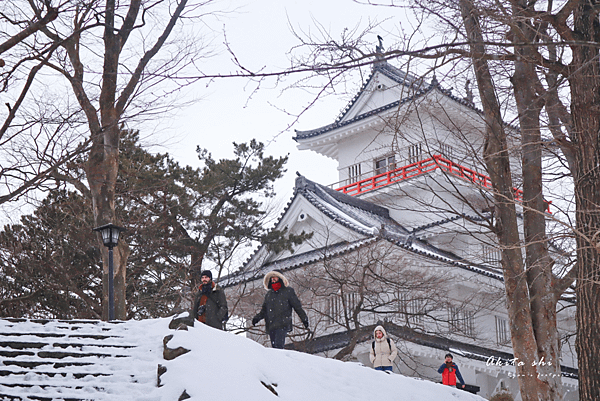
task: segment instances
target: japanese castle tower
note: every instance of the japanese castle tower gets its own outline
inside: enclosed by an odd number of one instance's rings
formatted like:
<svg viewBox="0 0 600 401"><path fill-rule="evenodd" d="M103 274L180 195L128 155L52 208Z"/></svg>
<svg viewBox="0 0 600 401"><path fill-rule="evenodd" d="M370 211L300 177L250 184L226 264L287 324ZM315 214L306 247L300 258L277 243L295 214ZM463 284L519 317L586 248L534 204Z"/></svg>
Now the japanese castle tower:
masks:
<svg viewBox="0 0 600 401"><path fill-rule="evenodd" d="M399 358L395 361L394 372L437 382L442 380L437 371L447 352L452 353L470 390L486 398L502 390L508 391L520 401L514 366L504 362L513 358L498 251L494 236L486 229L493 205L489 191L491 184L482 163L484 120L469 97L463 99L442 88L435 78L427 83L383 61L373 66L371 74L357 94L335 121L325 126L296 133L294 138L301 150L313 151L338 161L339 183L315 183L298 173L294 194L275 226L292 233L312 233L312 237L291 251L276 252L260 247L239 270L221 280L231 305L236 299L233 314L250 319L260 308L265 292L262 281L265 274L275 269L281 270L299 296L310 319L311 331L307 332L299 325L289 337L286 347L329 357L358 362L370 367L369 356L374 326L381 323L398 346ZM573 348L574 308L564 308L559 314L560 333L564 335L561 364L564 400L578 400L576 358ZM264 344L268 343L263 327L249 328L248 336Z"/></svg>

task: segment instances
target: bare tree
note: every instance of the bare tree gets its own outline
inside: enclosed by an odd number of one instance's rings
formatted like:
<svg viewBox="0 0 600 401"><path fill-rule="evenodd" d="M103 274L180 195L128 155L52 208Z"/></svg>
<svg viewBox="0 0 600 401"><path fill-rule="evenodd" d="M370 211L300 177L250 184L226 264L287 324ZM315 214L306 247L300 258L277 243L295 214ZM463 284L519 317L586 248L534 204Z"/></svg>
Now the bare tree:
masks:
<svg viewBox="0 0 600 401"><path fill-rule="evenodd" d="M556 307L561 295L577 278L577 292L586 302L578 302L578 356L586 361L580 364L580 374L587 377L579 391L581 399L597 399L596 362L590 360L598 340L590 330L590 312L598 307L597 289L592 291L597 281L597 230L598 191L592 194L597 182L598 141L597 118L591 115L589 106L597 102L597 54L596 38L597 14L586 2L539 3L514 1L502 2L405 2L420 14L433 15L450 34L438 36L436 43L410 49L390 50L379 55L379 59L389 59L401 56L434 60L434 67L450 75L466 70L453 62L463 60L473 65L486 124L484 160L493 185L495 224L490 227L497 235L501 245L515 352L521 358L531 360L557 358L559 347L556 326ZM576 239L578 254L576 268L565 268L558 276L549 254L543 191L542 149L557 153L575 181L576 223L562 222ZM555 365L530 369L519 376L524 399L560 399L559 368ZM329 41L320 47L319 69L324 70L323 60L336 60L329 64L333 70L362 63L362 53L349 51L345 45L351 48L356 39L342 43ZM524 223L524 248L520 237L514 186L522 186ZM518 120L520 128L519 149L505 131L505 108L509 117ZM544 110L548 120L546 134L552 134L557 148L543 146L549 143L542 135L544 128L540 115ZM583 85L583 76L593 77L588 86ZM520 169L514 170L515 157L520 157ZM537 373L548 379L537 380ZM569 106L560 102L570 98ZM504 74L493 78L494 73Z"/></svg>
<svg viewBox="0 0 600 401"><path fill-rule="evenodd" d="M323 334L329 331L342 329L353 334L348 344L333 357L341 360L351 355L359 339L366 334L370 335L374 324L381 320L420 331L427 327L427 332L446 336L451 333L476 337L476 327L467 325L450 323L448 317L448 309L464 310L467 305L472 318L499 299L493 297L494 291L476 293L472 294L462 294L462 299L452 293L450 271L442 272L435 269L436 262L404 252L397 245L384 240L377 240L371 244L363 246L352 252L339 256L325 255L321 266L308 274L302 272L292 273L306 299L312 300L310 308L318 320L314 330Z"/></svg>
<svg viewBox="0 0 600 401"><path fill-rule="evenodd" d="M46 134L46 140L37 142L39 147L54 149L60 144L65 154L44 161L37 170L24 177L16 159L14 180L21 179L20 184L7 194L7 199L14 198L31 186L54 174L61 165L83 151L87 153L85 176L93 207L95 225L119 222L115 210L115 188L118 170L119 138L123 122L146 113L164 110L169 104L161 103L162 93L152 93L158 83L175 79L177 74L196 57L195 50L186 40L173 41L172 37L177 34L177 26L183 18L200 18L210 0L197 2L160 0L150 3L137 0L122 2L107 0L102 2L65 0L53 5L46 1L14 1L3 2L2 24L12 24L15 32L33 20L34 24L10 36L18 39L4 58L7 67L2 75L3 89L17 94L4 121L2 150L7 150L11 143L23 143L23 134L33 135L36 129ZM125 294L125 267L129 248L123 243L115 249L115 314L117 319L126 319ZM103 248L105 290L108 282L108 251ZM180 47L162 60L159 56L162 49L166 47ZM23 163L30 161L31 154L23 155ZM107 303L105 298L103 317L107 316ZM40 79L41 71L47 75ZM48 91L51 80L52 92Z"/></svg>
<svg viewBox="0 0 600 401"><path fill-rule="evenodd" d="M455 287L455 271L451 265L407 251L398 244L383 238L358 239L354 242L327 244L323 246L322 237L329 238L326 229L307 242L315 249L309 258L316 260L308 264L301 264L308 256L299 256L301 266L293 268L294 254L289 261L283 260L273 267L286 266L284 273L300 297L311 322L311 330L308 334L298 323L290 338L297 348L315 351L311 341L325 338L329 335L344 333L346 340L345 345L330 356L336 359L347 360L355 357L353 353L357 345L372 337L373 326L382 321L407 331L443 337L459 335L475 339L480 337L476 322L479 316L504 307L501 283L495 286L484 280L478 280L475 273L468 279L473 285L473 291L457 291ZM263 267L254 269L250 265L228 278L228 299L231 304L232 314L245 318L236 329L248 331L257 340L264 334L260 328L247 327L247 322L254 315L264 296L260 272L264 272ZM421 363L407 351L400 354L403 364L416 370Z"/></svg>

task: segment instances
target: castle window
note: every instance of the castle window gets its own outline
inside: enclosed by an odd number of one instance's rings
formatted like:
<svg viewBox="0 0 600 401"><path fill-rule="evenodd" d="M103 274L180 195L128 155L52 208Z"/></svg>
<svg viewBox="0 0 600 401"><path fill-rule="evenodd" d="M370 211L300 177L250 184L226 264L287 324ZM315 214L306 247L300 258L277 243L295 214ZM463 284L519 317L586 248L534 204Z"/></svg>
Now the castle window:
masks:
<svg viewBox="0 0 600 401"><path fill-rule="evenodd" d="M396 169L396 160L395 155L391 155L391 156L384 157L380 159L376 159L375 162L375 175L377 175L385 173L389 171L392 171Z"/></svg>
<svg viewBox="0 0 600 401"><path fill-rule="evenodd" d="M508 328L508 324L507 320L497 316L495 318L496 323L496 327L497 345L506 345L510 343L511 339L510 334Z"/></svg>
<svg viewBox="0 0 600 401"><path fill-rule="evenodd" d="M342 295L338 294L328 297L326 309L327 319L329 323L336 323L345 320L346 316L350 317L358 304L358 293L346 293Z"/></svg>
<svg viewBox="0 0 600 401"><path fill-rule="evenodd" d="M424 322L424 301L420 299L409 298L409 296L405 294L401 294L399 298L399 308L401 313L404 314L405 318L406 325L410 327L413 326L423 326Z"/></svg>
<svg viewBox="0 0 600 401"><path fill-rule="evenodd" d="M452 147L451 146L440 142L439 145L441 155L445 158L448 159L452 160L454 153L454 151Z"/></svg>
<svg viewBox="0 0 600 401"><path fill-rule="evenodd" d="M408 148L408 161L410 164L415 163L423 159L423 152L422 145L423 144L419 143L418 144L410 145Z"/></svg>
<svg viewBox="0 0 600 401"><path fill-rule="evenodd" d="M498 264L501 260L501 255L500 250L497 249L493 247L487 245L483 245L482 248L482 259L484 263L493 264Z"/></svg>
<svg viewBox="0 0 600 401"><path fill-rule="evenodd" d="M361 165L362 164L358 163L348 167L348 178L350 183L359 181L361 178Z"/></svg>
<svg viewBox="0 0 600 401"><path fill-rule="evenodd" d="M471 337L473 337L475 333L474 318L474 313L470 311L460 308L454 307L450 307L448 312L448 319L450 330Z"/></svg>

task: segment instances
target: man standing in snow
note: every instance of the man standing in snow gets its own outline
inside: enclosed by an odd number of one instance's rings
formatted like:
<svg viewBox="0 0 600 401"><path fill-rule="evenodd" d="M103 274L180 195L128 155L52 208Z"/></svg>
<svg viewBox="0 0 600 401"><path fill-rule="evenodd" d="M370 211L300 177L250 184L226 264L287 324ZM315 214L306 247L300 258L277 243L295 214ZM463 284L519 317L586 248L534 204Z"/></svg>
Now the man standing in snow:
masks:
<svg viewBox="0 0 600 401"><path fill-rule="evenodd" d="M261 310L252 320L252 326L256 325L260 320L265 319L266 329L270 337L272 347L275 348L283 349L288 331L292 331L292 308L296 312L307 330L309 326L308 318L293 288L289 287L289 282L278 269L265 274L263 283L268 292L265 297Z"/></svg>
<svg viewBox="0 0 600 401"><path fill-rule="evenodd" d="M449 352L445 357L445 363L440 366L438 373L442 374L442 383L445 385L449 385L464 389L465 387L465 383L459 370L457 365L453 361L453 357ZM457 385L456 379L459 379L461 385Z"/></svg>
<svg viewBox="0 0 600 401"><path fill-rule="evenodd" d="M195 297L193 311L193 318L210 326L219 329L223 330L223 323L228 315L228 311L226 299L224 291L212 281L212 271L206 270L201 273L201 285Z"/></svg>

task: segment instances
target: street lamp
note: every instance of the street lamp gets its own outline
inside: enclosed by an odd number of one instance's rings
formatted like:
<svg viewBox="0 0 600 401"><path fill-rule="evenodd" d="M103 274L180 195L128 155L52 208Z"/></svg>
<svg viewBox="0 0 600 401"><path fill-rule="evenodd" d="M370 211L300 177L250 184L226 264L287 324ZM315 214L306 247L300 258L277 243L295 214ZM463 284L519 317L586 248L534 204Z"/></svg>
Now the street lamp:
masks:
<svg viewBox="0 0 600 401"><path fill-rule="evenodd" d="M108 265L108 289L109 293L108 300L108 320L110 321L114 320L114 286L113 282L114 278L113 269L113 249L118 243L120 232L125 231L125 229L110 223L105 225L95 228L93 230L101 233L103 243L108 249L109 262Z"/></svg>

